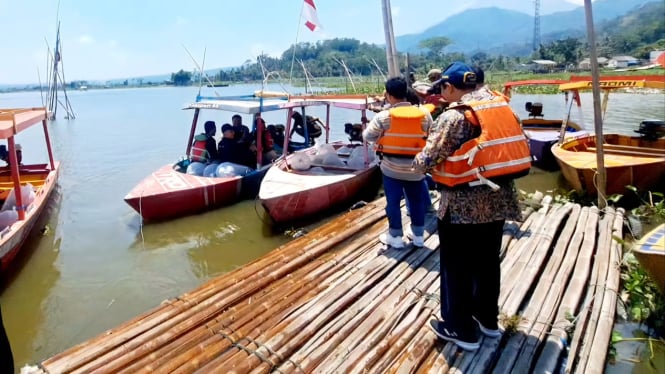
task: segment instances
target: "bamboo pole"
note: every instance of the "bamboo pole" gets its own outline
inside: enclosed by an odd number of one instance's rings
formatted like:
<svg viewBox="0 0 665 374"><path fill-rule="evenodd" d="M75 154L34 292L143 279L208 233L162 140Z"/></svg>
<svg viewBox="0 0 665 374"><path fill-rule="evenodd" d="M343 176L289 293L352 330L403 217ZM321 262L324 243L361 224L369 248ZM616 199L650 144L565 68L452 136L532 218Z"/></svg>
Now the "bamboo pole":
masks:
<svg viewBox="0 0 665 374"><path fill-rule="evenodd" d="M568 364L566 370L568 372L574 367L578 354L579 346L581 342L588 318L588 313L591 301L590 295L594 291L584 287L595 284L595 276L596 272L593 268L593 258L597 244L597 229L600 225L600 221L596 214L598 211L592 208L587 223L583 248L584 256L580 253L579 259L585 262L580 269L580 273L576 273L571 282L572 289L580 289L579 292L585 295L577 306L573 310L569 311L570 315L575 316L575 322L574 331L569 341ZM592 225L593 220L597 222Z"/></svg>
<svg viewBox="0 0 665 374"><path fill-rule="evenodd" d="M552 300L557 303L558 308L551 331L542 351L534 368L534 372L553 372L559 360L561 353L564 349L564 344L568 339L566 329L570 324L567 320L567 315L574 311L579 303L579 298L582 291L580 287L574 288L570 286L573 282L575 276L581 267L582 262L579 258L589 257L582 252L582 245L586 225L589 215L589 208L581 208L577 226L572 238L568 245L570 251L578 252L576 256L566 256L565 267L573 267L573 277L567 284L557 283L554 287L559 289L562 300Z"/></svg>
<svg viewBox="0 0 665 374"><path fill-rule="evenodd" d="M594 128L596 139L603 140L603 121L601 107L599 74L600 75L598 62L595 33L594 30L592 4L591 0L584 0L585 16L586 21L587 39L589 47L591 69L594 118ZM598 201L598 208L603 209L606 205L606 172L604 162L604 141L597 141L596 144L597 149L596 154L597 172L598 177L597 181Z"/></svg>
<svg viewBox="0 0 665 374"><path fill-rule="evenodd" d="M607 279L605 283L603 301L598 319L599 320L593 340L594 349L590 352L585 370L585 372L592 373L603 373L605 370L605 363L607 355L607 349L601 349L601 347L609 347L616 309L617 296L619 292L620 268L620 263L622 251L621 244L611 237L614 236L623 237L622 232L624 218L622 209L620 209L615 216L611 232L607 234L610 236L611 243L609 247L609 266L607 275Z"/></svg>
<svg viewBox="0 0 665 374"><path fill-rule="evenodd" d="M610 260L612 241L612 230L615 218L615 213L611 208L606 208L604 217L601 221L599 236L599 242L596 253L596 260L594 264L596 279L592 284L594 291L590 308L589 319L587 328L585 329L581 347L582 349L578 357L578 363L576 366L576 372L585 373L592 349L597 350L602 350L603 354L607 352L607 344L600 347L595 344L594 338L597 333L599 316L604 303L607 301L604 299L608 272L610 265Z"/></svg>

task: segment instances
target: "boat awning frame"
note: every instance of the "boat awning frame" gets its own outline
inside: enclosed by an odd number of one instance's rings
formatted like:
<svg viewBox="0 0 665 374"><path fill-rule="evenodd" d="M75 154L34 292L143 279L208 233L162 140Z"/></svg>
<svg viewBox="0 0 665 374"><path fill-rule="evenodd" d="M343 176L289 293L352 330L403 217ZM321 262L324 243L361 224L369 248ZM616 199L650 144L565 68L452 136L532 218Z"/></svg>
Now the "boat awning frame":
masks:
<svg viewBox="0 0 665 374"><path fill-rule="evenodd" d="M47 120L47 113L46 108L19 108L1 109L0 107L0 139L7 139L14 136L20 132L36 124L42 123Z"/></svg>

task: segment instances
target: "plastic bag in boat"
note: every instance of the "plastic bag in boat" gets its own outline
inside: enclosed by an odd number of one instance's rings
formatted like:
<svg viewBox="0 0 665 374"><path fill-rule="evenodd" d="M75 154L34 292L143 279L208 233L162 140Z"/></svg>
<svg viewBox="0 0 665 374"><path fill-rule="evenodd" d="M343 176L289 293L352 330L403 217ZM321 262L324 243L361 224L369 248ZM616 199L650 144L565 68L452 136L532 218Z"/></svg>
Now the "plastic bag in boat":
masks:
<svg viewBox="0 0 665 374"><path fill-rule="evenodd" d="M36 197L33 185L29 183L21 186L21 191L22 203L25 208L32 203ZM16 207L16 198L15 193L13 187L2 206L1 211L10 210Z"/></svg>
<svg viewBox="0 0 665 374"><path fill-rule="evenodd" d="M315 164L323 164L325 159L331 154L337 157L337 154L333 145L319 142L317 140L315 147L315 153L311 161Z"/></svg>
<svg viewBox="0 0 665 374"><path fill-rule="evenodd" d="M11 209L9 210L5 210L0 212L0 231L5 229L8 225L9 226L15 222L18 221L18 212L15 210Z"/></svg>
<svg viewBox="0 0 665 374"><path fill-rule="evenodd" d="M220 177L244 176L252 171L252 169L246 166L229 162L223 162L217 166L216 172L216 176Z"/></svg>
<svg viewBox="0 0 665 374"><path fill-rule="evenodd" d="M331 166L346 166L346 165L343 160L342 160L338 157L336 153L329 153L324 155L321 163L322 165Z"/></svg>
<svg viewBox="0 0 665 374"><path fill-rule="evenodd" d="M301 152L296 152L288 157L288 161L289 167L295 170L301 171L308 170L311 166L312 161L307 153Z"/></svg>
<svg viewBox="0 0 665 374"><path fill-rule="evenodd" d="M355 169L365 169L365 155L363 147L355 147L351 153L347 161L348 167ZM373 162L376 156L374 150L368 150L368 161L369 163Z"/></svg>
<svg viewBox="0 0 665 374"><path fill-rule="evenodd" d="M217 169L220 164L218 163L213 163L209 164L204 168L202 176L207 177L216 177L217 175Z"/></svg>
<svg viewBox="0 0 665 374"><path fill-rule="evenodd" d="M206 165L200 162L191 162L187 168L187 174L192 175L198 176L202 176Z"/></svg>

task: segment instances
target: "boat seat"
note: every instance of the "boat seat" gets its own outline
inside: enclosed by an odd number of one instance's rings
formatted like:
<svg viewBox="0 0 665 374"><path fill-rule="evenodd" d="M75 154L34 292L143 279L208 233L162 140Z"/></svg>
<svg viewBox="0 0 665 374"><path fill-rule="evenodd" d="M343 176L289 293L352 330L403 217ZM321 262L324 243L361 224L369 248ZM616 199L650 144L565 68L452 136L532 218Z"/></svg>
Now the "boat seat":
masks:
<svg viewBox="0 0 665 374"><path fill-rule="evenodd" d="M631 151L646 151L650 153L656 153L665 155L665 149L656 148L652 147L645 147L625 145L605 144L603 144L604 148L607 149L628 150Z"/></svg>
<svg viewBox="0 0 665 374"><path fill-rule="evenodd" d="M611 145L606 145L608 146L604 146L604 153L611 154L623 155L641 157L660 157L665 158L665 153L661 150L654 148L650 148L627 146L619 146L623 148L616 148ZM588 147L586 150L590 152L596 152L598 148L594 147Z"/></svg>

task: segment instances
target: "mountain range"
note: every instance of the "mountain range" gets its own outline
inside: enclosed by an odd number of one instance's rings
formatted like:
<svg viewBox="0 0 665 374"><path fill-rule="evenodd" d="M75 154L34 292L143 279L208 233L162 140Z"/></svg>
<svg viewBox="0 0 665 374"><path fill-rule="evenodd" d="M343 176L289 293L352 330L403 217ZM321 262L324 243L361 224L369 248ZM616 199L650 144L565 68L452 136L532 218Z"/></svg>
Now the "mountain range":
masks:
<svg viewBox="0 0 665 374"><path fill-rule="evenodd" d="M468 52L479 51L508 55L524 55L532 52L534 23L533 0L519 0L514 2L511 8L515 8L515 3L524 4L524 11L489 7L469 9L457 14L449 16L443 21L426 29L422 33L398 36L395 41L398 50L402 52L416 52L420 50L418 45L420 41L430 38L444 36L453 42L444 51L449 52ZM553 12L539 17L542 43L570 36L575 37L585 36L585 8L559 0L560 6L573 6L573 9ZM596 24L621 16L636 8L655 0L596 0L593 4L593 14Z"/></svg>

